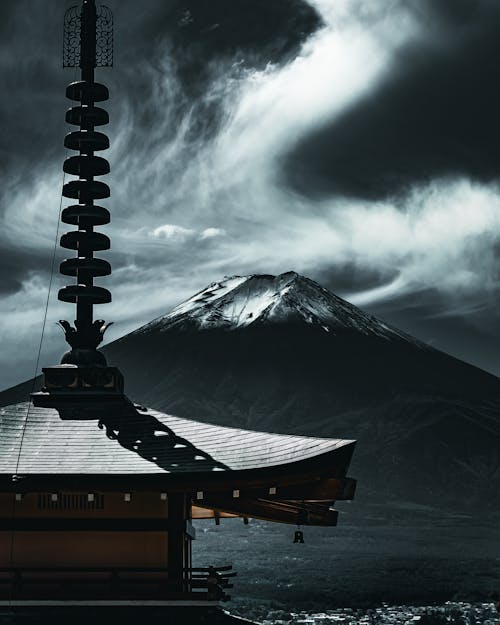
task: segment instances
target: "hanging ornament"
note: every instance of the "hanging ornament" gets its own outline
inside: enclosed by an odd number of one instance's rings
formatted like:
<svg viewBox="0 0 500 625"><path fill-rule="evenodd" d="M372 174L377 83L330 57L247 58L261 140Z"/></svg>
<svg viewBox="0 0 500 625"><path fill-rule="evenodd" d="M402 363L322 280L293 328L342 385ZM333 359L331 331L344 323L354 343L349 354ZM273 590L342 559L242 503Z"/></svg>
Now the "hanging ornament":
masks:
<svg viewBox="0 0 500 625"><path fill-rule="evenodd" d="M305 507L304 502L302 502L303 507L298 510L297 517L297 530L295 531L293 543L299 543L304 544L304 537L302 529L301 531L301 526L308 523L308 513Z"/></svg>

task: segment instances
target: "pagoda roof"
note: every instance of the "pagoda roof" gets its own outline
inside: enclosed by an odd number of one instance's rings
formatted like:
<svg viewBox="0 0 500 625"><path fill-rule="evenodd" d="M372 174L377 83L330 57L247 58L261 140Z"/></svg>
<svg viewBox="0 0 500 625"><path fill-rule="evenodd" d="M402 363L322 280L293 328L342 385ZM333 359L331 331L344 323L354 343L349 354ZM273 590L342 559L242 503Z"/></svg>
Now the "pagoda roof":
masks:
<svg viewBox="0 0 500 625"><path fill-rule="evenodd" d="M0 475L18 475L22 476L51 475L110 476L124 474L173 476L177 474L209 474L234 472L275 471L283 467L289 472L293 466L302 467L320 464L328 468L328 475L344 478L356 441L275 434L220 426L185 419L137 406L125 414L101 419L66 418L54 408L35 407L25 402L0 408Z"/></svg>

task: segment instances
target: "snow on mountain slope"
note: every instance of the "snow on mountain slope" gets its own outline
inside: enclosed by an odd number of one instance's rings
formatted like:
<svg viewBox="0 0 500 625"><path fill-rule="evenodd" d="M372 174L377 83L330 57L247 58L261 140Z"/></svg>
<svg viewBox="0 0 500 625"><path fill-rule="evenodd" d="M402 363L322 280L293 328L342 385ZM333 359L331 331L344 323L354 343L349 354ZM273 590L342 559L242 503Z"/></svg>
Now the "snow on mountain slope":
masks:
<svg viewBox="0 0 500 625"><path fill-rule="evenodd" d="M296 322L320 326L325 331L334 334L348 330L354 331L366 335L375 335L389 340L400 339L410 342L422 348L427 347L421 342L373 317L325 289L315 282L294 272L287 272L277 276L267 275L233 276L212 284L176 307L168 314L160 317L140 328L136 333L142 333L154 330L163 330L188 323L198 329L220 328L229 330L254 325L271 323Z"/></svg>

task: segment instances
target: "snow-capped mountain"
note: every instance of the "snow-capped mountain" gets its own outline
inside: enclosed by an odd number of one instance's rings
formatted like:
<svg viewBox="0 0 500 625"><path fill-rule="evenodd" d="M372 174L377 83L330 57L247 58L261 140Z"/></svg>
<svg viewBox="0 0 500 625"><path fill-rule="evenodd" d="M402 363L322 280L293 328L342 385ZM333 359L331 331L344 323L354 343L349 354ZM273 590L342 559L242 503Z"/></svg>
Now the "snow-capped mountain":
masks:
<svg viewBox="0 0 500 625"><path fill-rule="evenodd" d="M428 506L449 506L456 511L466 505L500 510L500 379L428 346L355 307L304 276L291 272L278 275L233 276L213 283L166 314L103 348L109 363L118 366L124 372L126 393L137 402L183 417L257 430L358 439L352 470L359 479L358 498L421 502ZM0 405L25 400L31 389L31 382L0 393Z"/></svg>
<svg viewBox="0 0 500 625"><path fill-rule="evenodd" d="M368 314L325 289L315 282L294 272L287 272L277 276L267 275L233 276L211 284L207 287L176 307L169 313L158 318L136 331L138 333L147 333L157 329L161 331L178 326L187 325L202 330L219 328L229 330L268 323L304 323L318 326L326 332L339 333L350 330L366 335L378 336L390 340L403 339L425 348L424 344Z"/></svg>

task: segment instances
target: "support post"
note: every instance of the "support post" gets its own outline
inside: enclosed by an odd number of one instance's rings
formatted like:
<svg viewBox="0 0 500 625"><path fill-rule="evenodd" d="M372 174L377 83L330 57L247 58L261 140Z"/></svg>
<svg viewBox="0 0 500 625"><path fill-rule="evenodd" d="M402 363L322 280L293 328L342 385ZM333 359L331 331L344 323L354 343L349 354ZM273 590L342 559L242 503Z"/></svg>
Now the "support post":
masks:
<svg viewBox="0 0 500 625"><path fill-rule="evenodd" d="M186 497L184 494L172 493L168 493L168 566L169 590L176 592L183 592L185 589L185 576L184 569L187 565L185 555L186 531L185 533L186 515Z"/></svg>

